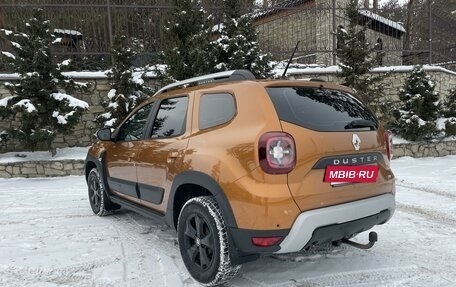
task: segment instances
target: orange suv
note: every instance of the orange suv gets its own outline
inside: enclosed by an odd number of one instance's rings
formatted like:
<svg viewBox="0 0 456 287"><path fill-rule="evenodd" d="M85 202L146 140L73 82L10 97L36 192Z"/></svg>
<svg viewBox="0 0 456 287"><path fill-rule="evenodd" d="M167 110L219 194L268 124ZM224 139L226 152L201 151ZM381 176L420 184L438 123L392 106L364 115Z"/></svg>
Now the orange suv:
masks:
<svg viewBox="0 0 456 287"><path fill-rule="evenodd" d="M192 277L206 286L219 285L236 275L242 263L258 258L260 254L296 252L325 242L346 243L363 248L370 248L377 237L371 234L370 244L364 245L350 241L351 237L389 220L395 211L395 191L394 176L390 168L391 152L391 135L381 127L374 115L354 96L352 90L343 86L315 80L257 80L249 71L235 70L194 78L166 86L135 109L113 132L107 127L96 132L99 141L89 148L85 168L90 204L94 213L101 216L122 207L160 219L176 229L179 247L184 263ZM369 182L350 177L364 167L376 172Z"/></svg>

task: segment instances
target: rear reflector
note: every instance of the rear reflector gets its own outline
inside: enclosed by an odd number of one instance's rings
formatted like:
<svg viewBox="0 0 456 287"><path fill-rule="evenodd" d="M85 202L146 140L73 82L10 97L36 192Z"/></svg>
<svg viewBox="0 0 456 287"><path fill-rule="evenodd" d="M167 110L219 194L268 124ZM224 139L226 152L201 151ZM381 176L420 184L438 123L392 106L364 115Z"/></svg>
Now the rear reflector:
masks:
<svg viewBox="0 0 456 287"><path fill-rule="evenodd" d="M280 241L282 237L280 236L276 236L274 237L252 237L252 244L259 247L269 247L275 245Z"/></svg>

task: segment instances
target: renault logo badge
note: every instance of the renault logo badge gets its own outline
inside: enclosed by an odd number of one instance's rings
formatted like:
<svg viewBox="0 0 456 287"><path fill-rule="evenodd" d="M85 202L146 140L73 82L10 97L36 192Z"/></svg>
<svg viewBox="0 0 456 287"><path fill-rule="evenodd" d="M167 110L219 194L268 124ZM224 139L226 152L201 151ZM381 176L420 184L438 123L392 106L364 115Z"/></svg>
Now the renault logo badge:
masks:
<svg viewBox="0 0 456 287"><path fill-rule="evenodd" d="M352 144L353 144L355 150L357 151L359 150L361 145L361 141L358 135L357 134L353 134L352 140Z"/></svg>

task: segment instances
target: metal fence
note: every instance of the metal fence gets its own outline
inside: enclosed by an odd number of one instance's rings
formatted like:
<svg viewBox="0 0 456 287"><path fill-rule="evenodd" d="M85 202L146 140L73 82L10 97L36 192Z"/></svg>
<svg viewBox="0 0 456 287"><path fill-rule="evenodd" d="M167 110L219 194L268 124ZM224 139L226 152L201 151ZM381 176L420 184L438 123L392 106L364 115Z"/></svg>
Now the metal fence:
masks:
<svg viewBox="0 0 456 287"><path fill-rule="evenodd" d="M166 19L166 15L172 8L170 1L160 0L134 0L130 1L118 0L4 0L0 5L0 26L19 31L25 20L29 19L34 8L43 8L46 16L50 21L55 34L66 39L55 51L57 59L73 58L73 70L89 70L108 69L111 64L110 49L117 34L139 39L145 48L134 64L139 66L158 62L157 54L162 50L161 27ZM337 28L347 25L344 15L343 1L327 0L287 0L273 8L258 7L252 11L253 23L259 33L259 42L263 50L272 54L275 60L283 60L289 57L297 41L301 41L296 54L296 61L303 63L329 65L336 63L337 38L335 32ZM404 33L407 25L400 23L407 20L406 12L386 9L378 10L366 9L360 10L360 24L369 25L367 36L374 46L387 56L379 65L412 64L438 64L454 69L456 61L456 12L452 14L450 9L443 10L433 6L431 1L417 1L421 3L414 6L409 28L411 33ZM220 1L208 1L203 1L205 10L215 15L213 26L218 24L222 12ZM8 43L0 38L0 50L9 50ZM0 58L0 72L9 70ZM253 7L246 5L246 10Z"/></svg>

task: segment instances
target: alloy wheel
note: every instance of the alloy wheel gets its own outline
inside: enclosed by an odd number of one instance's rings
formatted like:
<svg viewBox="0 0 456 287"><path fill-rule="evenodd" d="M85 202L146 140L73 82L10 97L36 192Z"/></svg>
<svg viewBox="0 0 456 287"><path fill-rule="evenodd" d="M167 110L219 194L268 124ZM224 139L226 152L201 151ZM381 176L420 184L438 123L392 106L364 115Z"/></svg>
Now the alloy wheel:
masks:
<svg viewBox="0 0 456 287"><path fill-rule="evenodd" d="M201 215L197 214L194 214L186 219L184 235L184 242L187 254L193 264L201 270L204 271L210 267L214 260L214 251L215 247L214 236L211 231L205 219Z"/></svg>

